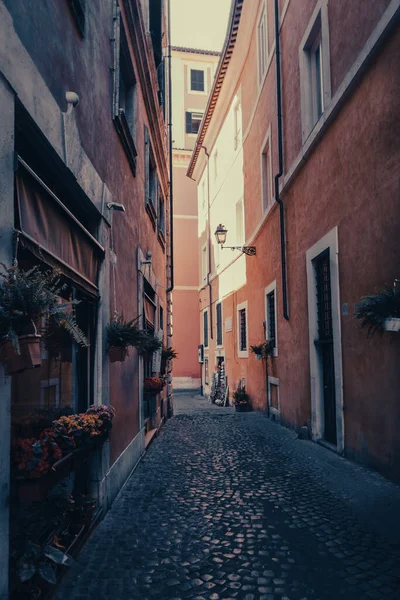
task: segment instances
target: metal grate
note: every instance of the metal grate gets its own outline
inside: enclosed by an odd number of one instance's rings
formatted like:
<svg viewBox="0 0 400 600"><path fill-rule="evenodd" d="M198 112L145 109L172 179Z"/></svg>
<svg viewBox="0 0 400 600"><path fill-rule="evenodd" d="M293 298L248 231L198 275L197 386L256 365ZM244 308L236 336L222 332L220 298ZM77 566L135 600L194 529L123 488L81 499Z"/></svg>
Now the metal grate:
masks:
<svg viewBox="0 0 400 600"><path fill-rule="evenodd" d="M318 332L319 341L329 342L333 340L332 319L331 287L330 268L330 260L329 249L328 249L316 258L315 262L316 276L317 300Z"/></svg>
<svg viewBox="0 0 400 600"><path fill-rule="evenodd" d="M275 304L275 292L274 290L267 294L267 305L268 327L268 339L273 341L275 347L276 331L276 327Z"/></svg>
<svg viewBox="0 0 400 600"><path fill-rule="evenodd" d="M244 308L239 310L239 331L240 341L239 348L240 346L240 351L246 351L247 349L247 332L246 313L246 309Z"/></svg>
<svg viewBox="0 0 400 600"><path fill-rule="evenodd" d="M216 344L218 345L222 345L222 307L221 303L220 303L216 305L216 323L217 335Z"/></svg>

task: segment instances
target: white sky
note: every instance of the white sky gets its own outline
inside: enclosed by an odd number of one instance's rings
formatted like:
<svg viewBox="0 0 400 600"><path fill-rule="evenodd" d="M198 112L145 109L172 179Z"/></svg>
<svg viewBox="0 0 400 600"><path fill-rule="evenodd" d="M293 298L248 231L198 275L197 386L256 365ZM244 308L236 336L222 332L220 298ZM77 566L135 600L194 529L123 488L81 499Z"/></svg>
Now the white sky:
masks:
<svg viewBox="0 0 400 600"><path fill-rule="evenodd" d="M171 39L172 45L201 49L214 50L221 51L226 32L231 0L171 0Z"/></svg>

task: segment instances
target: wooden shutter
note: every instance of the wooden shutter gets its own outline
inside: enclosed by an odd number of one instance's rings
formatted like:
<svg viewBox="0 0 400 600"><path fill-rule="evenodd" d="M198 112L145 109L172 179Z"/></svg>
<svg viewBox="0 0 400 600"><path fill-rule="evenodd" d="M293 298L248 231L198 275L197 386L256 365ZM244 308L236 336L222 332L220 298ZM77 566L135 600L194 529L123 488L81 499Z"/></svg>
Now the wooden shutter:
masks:
<svg viewBox="0 0 400 600"><path fill-rule="evenodd" d="M186 133L192 133L192 113L190 112L186 112Z"/></svg>

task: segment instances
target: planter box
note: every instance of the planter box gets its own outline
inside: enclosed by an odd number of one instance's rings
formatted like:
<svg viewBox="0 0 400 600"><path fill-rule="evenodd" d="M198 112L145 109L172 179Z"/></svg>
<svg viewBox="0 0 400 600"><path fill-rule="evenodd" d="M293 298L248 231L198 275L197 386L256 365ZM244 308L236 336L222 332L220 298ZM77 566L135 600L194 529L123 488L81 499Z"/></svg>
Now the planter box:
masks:
<svg viewBox="0 0 400 600"><path fill-rule="evenodd" d="M393 318L389 319L386 319L384 327L386 331L391 331L396 332L400 331L400 318Z"/></svg>
<svg viewBox="0 0 400 600"><path fill-rule="evenodd" d="M109 358L111 363L118 362L124 362L126 358L128 352L127 348L123 347L113 347L108 350Z"/></svg>
<svg viewBox="0 0 400 600"><path fill-rule="evenodd" d="M240 405L235 405L235 408L236 412L249 412L250 410L250 406L247 404L238 404Z"/></svg>
<svg viewBox="0 0 400 600"><path fill-rule="evenodd" d="M16 479L16 484L18 496L21 503L38 502L44 500L52 488L58 483L68 476L71 470L73 453L70 453L55 463L47 474L40 478L34 479Z"/></svg>
<svg viewBox="0 0 400 600"><path fill-rule="evenodd" d="M10 340L6 342L2 345L1 352L1 359L6 365L8 374L10 375L16 373L29 369L42 366L40 345L41 335L28 335L19 337L20 351L21 353L18 355Z"/></svg>

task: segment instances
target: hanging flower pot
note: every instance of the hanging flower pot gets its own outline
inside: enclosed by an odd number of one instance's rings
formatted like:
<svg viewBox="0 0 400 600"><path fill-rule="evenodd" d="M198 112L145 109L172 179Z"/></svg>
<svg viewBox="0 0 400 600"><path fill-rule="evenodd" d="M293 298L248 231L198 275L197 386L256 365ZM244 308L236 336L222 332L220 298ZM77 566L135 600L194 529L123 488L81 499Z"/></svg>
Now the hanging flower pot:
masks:
<svg viewBox="0 0 400 600"><path fill-rule="evenodd" d="M384 325L384 329L387 331L397 332L400 331L400 318L387 318L385 321Z"/></svg>
<svg viewBox="0 0 400 600"><path fill-rule="evenodd" d="M7 365L7 371L9 375L29 369L41 366L41 353L40 344L41 336L39 335L31 334L19 337L19 342L20 354L18 354L11 341L9 340L3 343L1 351L1 360Z"/></svg>
<svg viewBox="0 0 400 600"><path fill-rule="evenodd" d="M124 362L128 353L128 349L126 347L118 346L113 346L108 350L110 361L111 363L118 362Z"/></svg>

